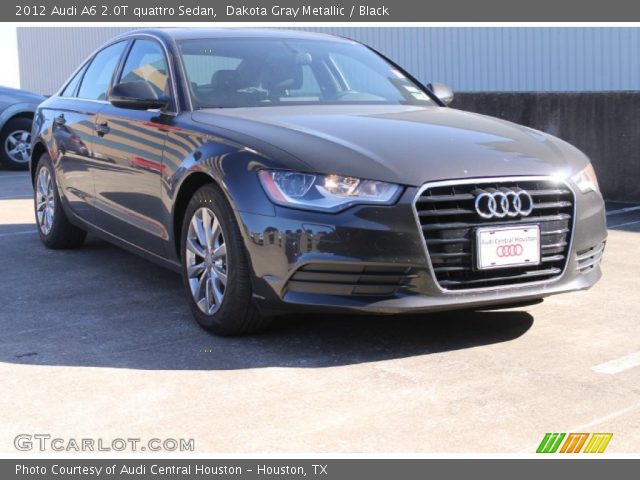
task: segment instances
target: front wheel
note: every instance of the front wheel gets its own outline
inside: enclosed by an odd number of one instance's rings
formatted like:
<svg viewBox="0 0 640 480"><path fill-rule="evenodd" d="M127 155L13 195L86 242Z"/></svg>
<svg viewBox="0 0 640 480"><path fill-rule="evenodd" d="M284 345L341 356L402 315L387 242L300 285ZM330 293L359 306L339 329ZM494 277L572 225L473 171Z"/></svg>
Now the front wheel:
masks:
<svg viewBox="0 0 640 480"><path fill-rule="evenodd" d="M181 247L183 270L183 283L193 315L202 327L218 335L232 335L245 334L265 329L270 324L269 319L261 315L252 300L251 273L240 231L235 221L232 210L223 194L213 185L205 185L196 192L190 201L185 214L182 228Z"/></svg>

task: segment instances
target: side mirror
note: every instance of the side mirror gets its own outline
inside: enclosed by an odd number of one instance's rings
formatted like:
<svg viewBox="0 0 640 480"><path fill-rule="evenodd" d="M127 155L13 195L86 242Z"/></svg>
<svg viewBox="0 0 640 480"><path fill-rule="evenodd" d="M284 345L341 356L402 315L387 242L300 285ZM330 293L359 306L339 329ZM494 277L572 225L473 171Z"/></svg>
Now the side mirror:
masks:
<svg viewBox="0 0 640 480"><path fill-rule="evenodd" d="M426 86L433 92L436 97L442 101L445 105L449 105L453 101L454 95L453 91L448 85L441 83L431 83Z"/></svg>
<svg viewBox="0 0 640 480"><path fill-rule="evenodd" d="M121 83L114 85L111 90L108 98L110 103L116 107L137 110L160 109L165 108L170 102L170 98L164 95L159 96L147 81L135 81Z"/></svg>

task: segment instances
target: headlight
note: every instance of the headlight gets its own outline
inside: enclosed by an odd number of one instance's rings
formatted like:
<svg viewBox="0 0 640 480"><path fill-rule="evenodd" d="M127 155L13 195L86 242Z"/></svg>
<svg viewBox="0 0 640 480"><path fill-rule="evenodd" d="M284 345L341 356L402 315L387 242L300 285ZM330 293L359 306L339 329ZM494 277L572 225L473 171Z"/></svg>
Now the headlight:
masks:
<svg viewBox="0 0 640 480"><path fill-rule="evenodd" d="M267 194L274 203L284 206L331 212L335 212L356 204L375 204L388 205L394 203L402 189L399 185L377 181L337 175L318 175L286 171L262 170L257 173Z"/></svg>
<svg viewBox="0 0 640 480"><path fill-rule="evenodd" d="M576 174L571 177L571 179L577 186L582 193L595 192L599 192L599 187L597 179L595 172L591 163L589 163L583 170Z"/></svg>

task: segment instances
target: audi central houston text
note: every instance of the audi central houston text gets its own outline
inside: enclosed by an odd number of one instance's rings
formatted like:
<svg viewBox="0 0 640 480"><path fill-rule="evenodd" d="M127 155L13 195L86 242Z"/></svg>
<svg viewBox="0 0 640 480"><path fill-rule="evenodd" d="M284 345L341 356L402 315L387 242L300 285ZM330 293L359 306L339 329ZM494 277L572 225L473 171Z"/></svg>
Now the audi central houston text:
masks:
<svg viewBox="0 0 640 480"><path fill-rule="evenodd" d="M447 107L454 95L446 85L434 83L426 87L393 62L364 45L350 40L317 34L269 30L213 29L151 29L130 32L108 42L86 60L56 94L40 104L34 119L31 162L36 220L42 242L49 248L79 247L88 231L181 273L188 302L199 325L218 334L240 334L265 328L274 316L288 312L359 312L386 314L460 308L498 308L534 302L548 295L589 288L601 277L600 263L606 240L604 205L589 158L571 145L544 133L497 119Z"/></svg>

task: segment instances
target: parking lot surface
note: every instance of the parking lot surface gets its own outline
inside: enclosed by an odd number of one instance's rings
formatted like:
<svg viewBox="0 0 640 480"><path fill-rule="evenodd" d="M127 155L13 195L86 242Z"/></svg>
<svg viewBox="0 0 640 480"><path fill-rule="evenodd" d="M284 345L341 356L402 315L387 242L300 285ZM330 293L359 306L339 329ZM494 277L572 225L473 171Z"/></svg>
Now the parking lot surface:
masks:
<svg viewBox="0 0 640 480"><path fill-rule="evenodd" d="M194 438L196 453L287 453L322 452L333 453L534 452L546 432L613 432L607 453L640 452L640 209L630 204L608 203L610 229L602 281L589 291L551 297L534 306L503 311L463 312L387 317L320 316L282 319L266 334L236 338L217 338L202 331L191 318L177 275L90 236L83 249L51 252L41 245L35 230L28 173L0 172L0 451L15 454L14 439L17 434L45 433L62 438Z"/></svg>

